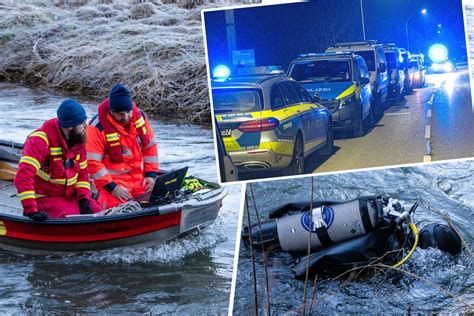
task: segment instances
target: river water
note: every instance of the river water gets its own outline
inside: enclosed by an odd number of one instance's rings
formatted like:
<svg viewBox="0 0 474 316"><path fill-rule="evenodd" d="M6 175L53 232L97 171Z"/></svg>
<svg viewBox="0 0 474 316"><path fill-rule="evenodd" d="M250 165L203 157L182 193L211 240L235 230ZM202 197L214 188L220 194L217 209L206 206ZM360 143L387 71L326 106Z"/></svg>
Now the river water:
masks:
<svg viewBox="0 0 474 316"><path fill-rule="evenodd" d="M45 313L55 312L59 314L88 313L127 314L132 313L149 314L176 313L180 314L203 313L222 314L227 313L229 300L241 189L240 185L228 186L229 194L225 199L216 222L202 231L198 237L189 236L182 239L170 241L150 248L126 249L117 249L85 254L73 254L62 257L49 256L37 257L14 254L0 249L0 274L2 278L0 293L0 310L2 314ZM173 169L189 165L191 174L210 181L217 181L212 131L198 126L152 120L151 124L159 143L160 166L164 169ZM64 97L53 94L45 90L7 83L0 83L0 138L23 142L29 133L41 125L44 120L55 117L57 108ZM86 108L89 118L94 115L100 100L79 100Z"/></svg>
<svg viewBox="0 0 474 316"><path fill-rule="evenodd" d="M398 199L404 204L409 205L421 200L421 205L417 210L414 218L416 223L424 220L433 221L443 221L441 212L446 212L469 246L459 256L455 257L436 249L418 249L402 268L423 278L455 296L453 299L428 283L412 276L394 271L373 276L363 276L352 282L334 281L328 277L319 276L315 292L315 299L312 310L313 314L356 313L360 314L445 313L453 313L457 314L474 310L474 282L472 248L474 233L472 228L474 213L474 160L457 162L333 175L314 177L314 199L345 200L353 199L363 195L386 194ZM270 289L271 312L278 314L300 314L303 301L304 281L295 280L291 271L292 257L286 253L270 254L268 270ZM296 200L311 200L311 178L305 178L258 183L252 184L260 217L267 220L269 209ZM234 308L235 314L246 314L253 309L254 301L250 252L241 242ZM263 260L261 253L256 253L258 303L260 312L266 312ZM256 223L255 211L251 207L251 222ZM244 215L243 224L247 224L247 215ZM313 291L310 285L308 293Z"/></svg>

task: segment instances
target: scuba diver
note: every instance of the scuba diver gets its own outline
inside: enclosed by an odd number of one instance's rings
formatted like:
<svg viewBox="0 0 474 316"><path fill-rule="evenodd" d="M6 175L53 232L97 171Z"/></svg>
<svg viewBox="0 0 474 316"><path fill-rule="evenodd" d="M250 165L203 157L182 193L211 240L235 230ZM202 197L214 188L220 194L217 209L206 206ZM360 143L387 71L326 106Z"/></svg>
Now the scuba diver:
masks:
<svg viewBox="0 0 474 316"><path fill-rule="evenodd" d="M250 246L257 250L268 252L285 251L297 258L292 269L297 278L304 278L308 268L310 275L318 274L323 271L337 269L347 270L357 267L366 266L376 262L383 262L395 269L408 260L418 246L422 248L434 247L454 255L460 253L462 246L461 239L454 229L444 224L438 223L428 224L419 231L412 221L413 215L419 204L415 203L407 211L399 201L387 196L365 196L354 200L342 202L338 201L321 201L288 203L270 211L269 220L244 228L242 235L245 245ZM308 243L311 249L308 262Z"/></svg>

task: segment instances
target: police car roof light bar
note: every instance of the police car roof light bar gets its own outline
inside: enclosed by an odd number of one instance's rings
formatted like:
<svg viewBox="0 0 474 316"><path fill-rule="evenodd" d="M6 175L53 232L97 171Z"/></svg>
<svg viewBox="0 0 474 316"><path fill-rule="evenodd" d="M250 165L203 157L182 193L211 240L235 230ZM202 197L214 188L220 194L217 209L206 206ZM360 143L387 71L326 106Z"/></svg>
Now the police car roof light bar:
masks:
<svg viewBox="0 0 474 316"><path fill-rule="evenodd" d="M253 76L272 75L280 75L285 73L282 68L281 66L259 66L257 67L248 67L238 68L237 71L236 76Z"/></svg>
<svg viewBox="0 0 474 316"><path fill-rule="evenodd" d="M353 55L354 51L350 50L346 50L348 51L327 52L317 53L310 53L302 54L298 55L297 59L302 59L312 57L326 57L330 56L339 57L344 56Z"/></svg>
<svg viewBox="0 0 474 316"><path fill-rule="evenodd" d="M369 46L377 44L377 40L370 40L366 41L350 42L343 42L335 43L334 46L335 47L355 46Z"/></svg>

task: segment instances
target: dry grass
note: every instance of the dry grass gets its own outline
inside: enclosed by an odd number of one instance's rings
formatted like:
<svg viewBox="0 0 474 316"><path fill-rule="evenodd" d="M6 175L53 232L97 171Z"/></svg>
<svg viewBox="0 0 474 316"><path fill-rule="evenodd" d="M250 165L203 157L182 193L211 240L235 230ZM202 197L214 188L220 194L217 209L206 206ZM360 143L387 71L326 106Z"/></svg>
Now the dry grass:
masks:
<svg viewBox="0 0 474 316"><path fill-rule="evenodd" d="M104 97L115 83L122 82L130 88L137 103L143 109L158 116L177 118L199 123L210 123L210 112L200 13L201 9L238 3L260 2L250 0L202 1L178 0L132 1L34 1L20 2L0 0L0 74L0 79L49 87L71 96L78 95Z"/></svg>

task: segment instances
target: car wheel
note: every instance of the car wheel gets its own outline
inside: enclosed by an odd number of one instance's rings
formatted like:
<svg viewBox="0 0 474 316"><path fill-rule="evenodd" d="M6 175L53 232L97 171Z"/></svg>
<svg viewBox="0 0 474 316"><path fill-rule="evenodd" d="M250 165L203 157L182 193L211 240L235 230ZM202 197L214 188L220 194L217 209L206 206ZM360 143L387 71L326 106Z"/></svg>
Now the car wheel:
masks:
<svg viewBox="0 0 474 316"><path fill-rule="evenodd" d="M364 123L365 132L367 132L371 130L371 129L374 125L375 118L373 117L375 116L374 112L374 108L371 106L369 113L366 118L365 118L363 123Z"/></svg>
<svg viewBox="0 0 474 316"><path fill-rule="evenodd" d="M331 122L329 122L328 127L327 135L327 139L326 143L320 152L320 154L325 155L332 155L334 151L334 133Z"/></svg>
<svg viewBox="0 0 474 316"><path fill-rule="evenodd" d="M376 97L374 101L373 108L374 106L374 123L376 122L383 117L384 110L384 106L382 103L381 99L381 95L379 92Z"/></svg>
<svg viewBox="0 0 474 316"><path fill-rule="evenodd" d="M395 100L396 103L399 103L401 102L405 99L404 90L403 93L401 87L400 89Z"/></svg>
<svg viewBox="0 0 474 316"><path fill-rule="evenodd" d="M385 101L382 106L383 110L384 111L388 109L391 105L391 101L389 99L388 94L385 99Z"/></svg>
<svg viewBox="0 0 474 316"><path fill-rule="evenodd" d="M358 137L363 136L364 132L364 126L362 116L362 109L361 109L359 114L358 114L356 119L355 122L353 130L353 137Z"/></svg>
<svg viewBox="0 0 474 316"><path fill-rule="evenodd" d="M298 134L296 139L293 153L293 157L290 165L288 169L288 175L294 175L303 174L304 172L304 145L303 140L301 134Z"/></svg>

